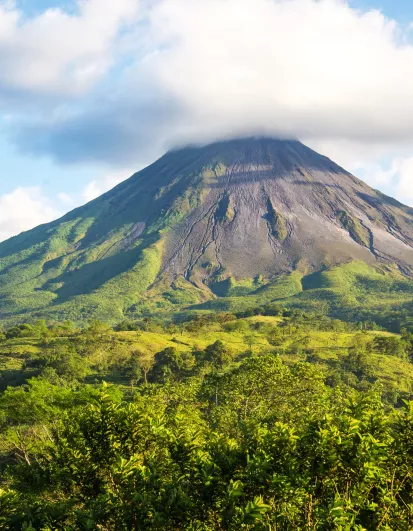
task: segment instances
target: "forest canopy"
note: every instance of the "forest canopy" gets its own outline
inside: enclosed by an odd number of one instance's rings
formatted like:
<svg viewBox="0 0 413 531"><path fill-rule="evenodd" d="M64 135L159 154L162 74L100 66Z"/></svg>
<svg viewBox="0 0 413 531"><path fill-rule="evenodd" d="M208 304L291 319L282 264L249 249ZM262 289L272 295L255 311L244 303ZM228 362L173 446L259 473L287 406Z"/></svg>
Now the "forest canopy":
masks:
<svg viewBox="0 0 413 531"><path fill-rule="evenodd" d="M42 321L3 330L0 341L1 370L0 419L0 528L15 530L96 529L220 530L394 529L409 530L413 527L413 396L413 337L406 331L396 336L371 323L349 323L310 314L285 311L276 316L219 314L203 315L177 322L160 322L149 319L122 323L114 329L96 320L81 330L70 322L49 324Z"/></svg>

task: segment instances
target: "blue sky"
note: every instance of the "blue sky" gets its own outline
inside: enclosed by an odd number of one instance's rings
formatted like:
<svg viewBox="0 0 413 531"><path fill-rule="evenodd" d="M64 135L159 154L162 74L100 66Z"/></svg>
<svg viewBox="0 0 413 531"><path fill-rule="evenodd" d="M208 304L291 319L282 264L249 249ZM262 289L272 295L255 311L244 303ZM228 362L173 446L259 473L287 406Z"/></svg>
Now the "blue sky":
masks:
<svg viewBox="0 0 413 531"><path fill-rule="evenodd" d="M369 9L379 9L387 16L395 19L403 23L411 23L413 16L413 3L409 0L355 0L349 4L357 8L366 10Z"/></svg>
<svg viewBox="0 0 413 531"><path fill-rule="evenodd" d="M205 142L234 135L269 134L298 137L379 189L413 206L413 2L402 0L221 0L67 0L59 2L54 0L0 1L0 158L2 165L0 184L0 240L56 217L109 189L172 147L194 141Z"/></svg>
<svg viewBox="0 0 413 531"><path fill-rule="evenodd" d="M18 8L22 10L26 14L29 16L32 16L43 12L44 10L57 7L60 7L66 10L74 9L75 7L74 2L70 0L60 1L60 2L53 0L18 0L16 3Z"/></svg>

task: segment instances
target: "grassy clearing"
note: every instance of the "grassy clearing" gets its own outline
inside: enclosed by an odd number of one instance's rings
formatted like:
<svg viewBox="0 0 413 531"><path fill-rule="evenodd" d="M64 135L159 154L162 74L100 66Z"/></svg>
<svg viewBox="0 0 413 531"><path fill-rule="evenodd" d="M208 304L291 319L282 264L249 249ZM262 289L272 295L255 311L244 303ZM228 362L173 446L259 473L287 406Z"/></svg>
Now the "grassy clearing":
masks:
<svg viewBox="0 0 413 531"><path fill-rule="evenodd" d="M375 337L399 337L398 335L382 331L325 331L317 329L316 323L298 324L292 320L280 317L262 316L260 315L221 323L217 322L189 329L184 325L179 325L169 328L156 327L150 330L111 332L100 340L85 344L82 334L78 336L51 338L45 344L44 339L23 338L6 340L0 343L0 371L2 387L22 382L36 374L29 361L35 359L46 349L60 351L70 345L70 350L79 352L88 367L86 380L91 381L107 378L115 379L119 384L128 385L117 373L116 364L120 365L135 352L149 361L154 358L155 354L171 346L182 354L203 351L210 345L218 341L222 342L230 353L235 364L246 356L277 353L288 363L299 361L311 361L324 369L326 376L333 371L342 371L351 350L357 343L373 344ZM369 381L382 383L387 391L408 393L413 390L413 366L408 360L378 353L373 350L367 353L363 362L368 366L367 375Z"/></svg>

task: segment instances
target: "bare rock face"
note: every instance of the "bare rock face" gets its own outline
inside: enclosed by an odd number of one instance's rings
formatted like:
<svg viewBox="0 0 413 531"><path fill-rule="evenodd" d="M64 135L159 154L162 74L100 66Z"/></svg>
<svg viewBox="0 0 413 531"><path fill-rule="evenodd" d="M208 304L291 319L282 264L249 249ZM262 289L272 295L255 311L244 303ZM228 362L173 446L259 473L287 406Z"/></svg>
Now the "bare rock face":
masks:
<svg viewBox="0 0 413 531"><path fill-rule="evenodd" d="M413 210L404 206L372 189L328 159L316 153L297 141L285 141L262 138L220 143L196 150L203 160L201 201L168 234L162 273L167 273L172 277L181 275L196 283L205 282L218 272L224 271L238 278L249 278L259 274L269 277L281 272L292 271L300 262L310 271L352 260L361 260L371 264L377 262L396 263L403 272L409 275L413 264Z"/></svg>
<svg viewBox="0 0 413 531"><path fill-rule="evenodd" d="M199 295L202 301L214 296L214 286L222 281L260 278L268 283L279 274L298 270L305 275L339 264L356 260L397 270L407 277L413 277L413 210L372 189L337 165L298 142L264 138L234 140L173 151L99 198L52 223L38 227L0 244L0 318L4 320L31 317L85 319L95 317L114 320L133 314L146 296L154 309L160 307L172 285L172 299L179 292L181 306Z"/></svg>

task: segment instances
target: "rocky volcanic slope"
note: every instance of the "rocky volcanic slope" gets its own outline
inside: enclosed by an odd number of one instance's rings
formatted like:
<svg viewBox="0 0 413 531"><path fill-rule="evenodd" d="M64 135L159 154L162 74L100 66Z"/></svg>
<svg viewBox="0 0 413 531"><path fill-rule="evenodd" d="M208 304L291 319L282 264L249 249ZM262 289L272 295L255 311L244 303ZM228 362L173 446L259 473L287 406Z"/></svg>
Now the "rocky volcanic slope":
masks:
<svg viewBox="0 0 413 531"><path fill-rule="evenodd" d="M168 235L163 270L172 276L183 275L187 280L204 281L220 266L240 279L260 274L269 277L283 271L291 271L302 260L311 270L353 259L374 263L378 260L397 263L407 274L413 264L413 211L376 192L328 159L317 154L298 142L262 139L217 144L199 151L207 164L202 173L201 201L180 223L175 225ZM201 265L207 261L214 267L205 269Z"/></svg>
<svg viewBox="0 0 413 531"><path fill-rule="evenodd" d="M160 309L166 301L179 307L213 298L216 286L228 279L236 283L255 279L257 286L270 283L281 274L296 271L306 275L340 264L359 261L413 278L413 210L377 192L329 160L296 141L260 138L236 140L171 152L101 197L54 222L37 228L0 244L0 316L4 319L32 316L121 319L127 313L134 314L144 298L155 297Z"/></svg>

